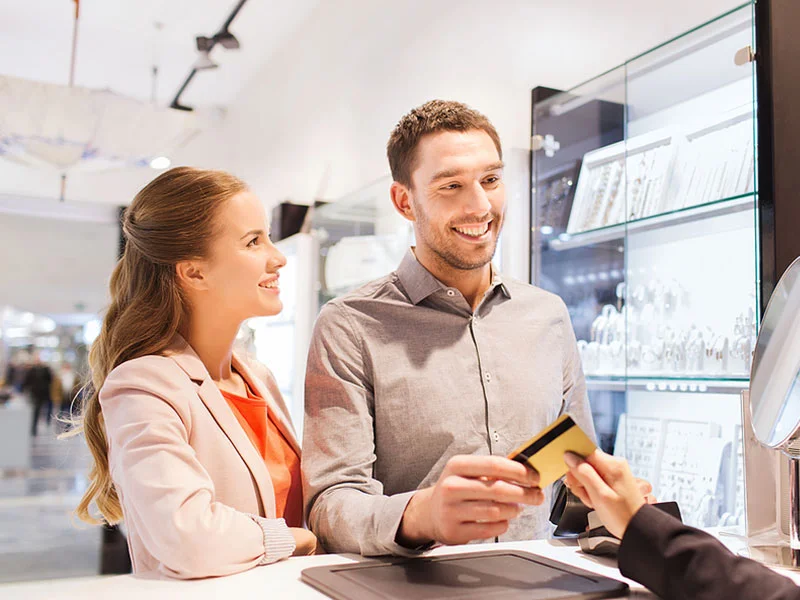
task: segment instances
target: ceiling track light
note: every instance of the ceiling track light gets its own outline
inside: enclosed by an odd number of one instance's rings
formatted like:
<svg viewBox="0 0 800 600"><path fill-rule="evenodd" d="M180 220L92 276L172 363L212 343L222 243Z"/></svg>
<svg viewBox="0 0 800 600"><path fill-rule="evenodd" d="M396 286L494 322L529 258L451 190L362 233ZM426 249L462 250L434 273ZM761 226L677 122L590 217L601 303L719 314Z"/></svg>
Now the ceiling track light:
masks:
<svg viewBox="0 0 800 600"><path fill-rule="evenodd" d="M211 37L203 36L196 36L195 42L199 55L193 64L189 73L177 92L171 103L170 108L187 111L193 110L190 106L180 105L180 98L197 72L216 68L220 66L210 58L210 53L217 43L226 49L240 49L240 42L228 29L247 0L239 0L239 1L218 32Z"/></svg>

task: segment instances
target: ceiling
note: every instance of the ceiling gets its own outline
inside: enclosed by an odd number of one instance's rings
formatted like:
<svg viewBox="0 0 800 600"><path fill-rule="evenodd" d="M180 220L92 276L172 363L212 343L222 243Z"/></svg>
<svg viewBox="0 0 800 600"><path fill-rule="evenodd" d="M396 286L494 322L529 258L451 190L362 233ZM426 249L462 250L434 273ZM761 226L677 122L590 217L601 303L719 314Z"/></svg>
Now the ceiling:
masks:
<svg viewBox="0 0 800 600"><path fill-rule="evenodd" d="M0 304L55 317L60 322L76 313L98 313L107 303L107 281L116 259L118 236L116 208L155 173L148 169L105 172L87 178L71 177L67 187L68 203L58 203L57 177L5 163L0 168ZM111 91L145 101L151 100L152 66L158 64L156 104L168 106L196 59L195 35L211 36L218 31L238 0L81 0L75 85ZM180 102L202 109L228 106L275 51L286 42L316 6L319 0L248 0L229 29L240 40L241 50L231 52L217 45L210 56L221 68L198 73ZM49 83L68 84L74 20L73 0L0 0L0 73ZM87 204L72 200L84 186L107 204ZM155 21L164 24L159 33L154 26ZM119 188L117 195L106 193Z"/></svg>
<svg viewBox="0 0 800 600"><path fill-rule="evenodd" d="M198 35L210 36L216 33L236 4L236 0L81 0L75 80L76 85L102 89L109 88L118 93L144 100L150 100L153 83L152 66L159 65L156 99L159 105L168 105L187 75L196 57L194 37ZM181 100L191 106L223 106L231 102L263 63L285 42L316 6L320 0L248 0L229 29L241 42L240 51L226 50L217 44L210 56L221 68L198 73ZM0 0L0 73L46 82L68 84L74 20L74 4L72 0ZM159 32L155 26L156 21L164 25Z"/></svg>

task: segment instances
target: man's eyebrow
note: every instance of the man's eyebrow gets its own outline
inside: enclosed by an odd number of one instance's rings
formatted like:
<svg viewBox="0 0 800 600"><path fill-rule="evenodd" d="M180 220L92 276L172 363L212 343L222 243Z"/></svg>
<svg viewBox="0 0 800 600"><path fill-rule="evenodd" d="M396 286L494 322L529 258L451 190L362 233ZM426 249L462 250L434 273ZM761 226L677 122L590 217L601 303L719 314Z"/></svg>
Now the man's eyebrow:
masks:
<svg viewBox="0 0 800 600"><path fill-rule="evenodd" d="M264 230L260 229L255 229L257 230L251 230L244 234L240 239L243 239L249 236L258 235L264 235Z"/></svg>
<svg viewBox="0 0 800 600"><path fill-rule="evenodd" d="M433 182L438 180L456 176L464 172L462 169L445 169L434 174L431 180ZM504 164L502 160L487 166L483 171L491 171L498 170L504 168Z"/></svg>

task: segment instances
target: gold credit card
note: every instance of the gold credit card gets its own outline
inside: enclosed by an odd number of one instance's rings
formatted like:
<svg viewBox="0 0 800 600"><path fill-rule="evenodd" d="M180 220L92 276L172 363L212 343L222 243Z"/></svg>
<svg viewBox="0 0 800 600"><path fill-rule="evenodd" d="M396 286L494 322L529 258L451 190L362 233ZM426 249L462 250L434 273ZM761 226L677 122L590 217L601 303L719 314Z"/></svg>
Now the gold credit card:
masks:
<svg viewBox="0 0 800 600"><path fill-rule="evenodd" d="M593 452L596 448L595 444L579 427L569 414L563 414L557 420L531 439L508 455L509 458L533 468L540 474L540 482L539 487L543 488L559 479L568 472L568 468L563 458L565 452L570 451L584 458Z"/></svg>

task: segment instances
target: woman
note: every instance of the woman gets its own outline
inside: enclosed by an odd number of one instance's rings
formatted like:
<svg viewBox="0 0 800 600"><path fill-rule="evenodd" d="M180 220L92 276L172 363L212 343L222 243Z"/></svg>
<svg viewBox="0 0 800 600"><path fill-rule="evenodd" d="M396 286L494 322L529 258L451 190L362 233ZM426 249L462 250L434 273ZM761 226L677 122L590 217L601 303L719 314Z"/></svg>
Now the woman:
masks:
<svg viewBox="0 0 800 600"><path fill-rule="evenodd" d="M683 525L680 521L645 503L627 462L598 451L584 459L567 452L564 458L570 468L566 481L567 486L588 506L594 508L609 532L621 539L618 557L620 571L625 576L640 582L660 597L669 600L710 600L735 598L739 600L800 600L800 588L787 578L754 561L733 555L717 540L702 531Z"/></svg>
<svg viewBox="0 0 800 600"><path fill-rule="evenodd" d="M81 426L94 459L89 486L76 512L85 521L98 522L88 511L92 501L109 524L125 521L134 573L156 571L175 578L193 578L231 574L297 554L314 553L317 539L303 527L299 448L288 412L272 376L262 365L249 363L232 349L240 324L250 317L274 315L280 311L279 272L286 259L269 240L264 207L240 180L226 173L182 167L165 172L142 189L124 214L125 251L110 280L111 303L90 354L93 387L83 401Z"/></svg>

